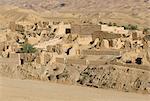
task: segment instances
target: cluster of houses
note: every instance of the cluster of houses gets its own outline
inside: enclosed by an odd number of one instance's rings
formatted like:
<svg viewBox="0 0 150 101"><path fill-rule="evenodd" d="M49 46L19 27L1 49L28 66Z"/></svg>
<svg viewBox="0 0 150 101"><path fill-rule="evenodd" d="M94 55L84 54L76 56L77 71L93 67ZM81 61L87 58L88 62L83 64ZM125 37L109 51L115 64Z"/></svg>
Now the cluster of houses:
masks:
<svg viewBox="0 0 150 101"><path fill-rule="evenodd" d="M100 24L102 25L86 24L71 24L66 22L40 21L41 22L23 24L15 22L11 22L8 29L0 31L0 69L2 73L12 76L14 75L23 78L46 80L60 82L75 84L76 83L85 86L100 88L111 88L128 91L133 91L135 90L140 92L142 91L150 93L149 87L150 55L150 35L138 30L127 30L123 27L111 26Z"/></svg>
<svg viewBox="0 0 150 101"><path fill-rule="evenodd" d="M150 45L150 35L145 35L142 31L134 30L125 30L124 27L120 27L104 25L81 24L81 25L65 23L66 22L55 22L42 21L32 24L24 25L18 24L14 22L11 22L9 26L8 32L9 32L13 33L13 37L8 36L6 36L7 40L10 37L10 41L5 41L0 43L0 64L7 64L7 61L15 61L11 63L13 63L18 65L22 65L27 62L35 62L38 64L44 65L53 63L60 59L60 56L64 61L64 58L74 57L78 56L79 58L87 56L120 56L127 52L129 52L135 50L140 50L147 49ZM37 49L38 50L34 53L22 53L19 51L25 43L31 44L33 47ZM79 61L81 61L80 58ZM17 59L12 59L15 58ZM94 60L97 61L99 60Z"/></svg>

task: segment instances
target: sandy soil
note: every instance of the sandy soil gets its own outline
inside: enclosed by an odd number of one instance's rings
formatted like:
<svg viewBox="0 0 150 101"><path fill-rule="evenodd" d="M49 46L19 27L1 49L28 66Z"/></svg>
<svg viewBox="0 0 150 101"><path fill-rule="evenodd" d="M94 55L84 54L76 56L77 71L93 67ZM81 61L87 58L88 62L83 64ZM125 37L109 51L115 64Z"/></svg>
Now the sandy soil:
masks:
<svg viewBox="0 0 150 101"><path fill-rule="evenodd" d="M146 95L130 93L121 92L109 90L105 90L99 89L89 88L74 86L63 85L51 83L42 82L38 81L34 81L24 80L25 81L19 80L14 80L6 78L0 78L0 101L150 101L150 95Z"/></svg>
<svg viewBox="0 0 150 101"><path fill-rule="evenodd" d="M131 93L120 92L116 91L99 89L89 88L75 86L63 85L53 83L49 83L37 81L24 80L16 80L5 78L0 78L0 101L150 101L150 95L146 95Z"/></svg>

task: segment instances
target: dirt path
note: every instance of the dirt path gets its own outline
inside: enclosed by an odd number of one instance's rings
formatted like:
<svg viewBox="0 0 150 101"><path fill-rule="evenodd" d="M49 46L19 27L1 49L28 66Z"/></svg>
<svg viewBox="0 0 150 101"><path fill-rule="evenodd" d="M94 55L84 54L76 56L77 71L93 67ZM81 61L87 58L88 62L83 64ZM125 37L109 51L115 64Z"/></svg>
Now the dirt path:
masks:
<svg viewBox="0 0 150 101"><path fill-rule="evenodd" d="M51 83L42 82L38 81L20 80L14 80L6 78L0 78L0 101L150 101L150 95L144 95L140 94L128 93L121 92L109 90L97 89L89 88L74 86L63 85Z"/></svg>

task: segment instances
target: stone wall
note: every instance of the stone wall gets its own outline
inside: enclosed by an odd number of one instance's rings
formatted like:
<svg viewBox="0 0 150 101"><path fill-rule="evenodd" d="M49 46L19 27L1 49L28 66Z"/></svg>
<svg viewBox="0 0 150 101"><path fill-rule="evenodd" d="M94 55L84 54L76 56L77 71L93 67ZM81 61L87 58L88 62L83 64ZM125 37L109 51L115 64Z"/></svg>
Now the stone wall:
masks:
<svg viewBox="0 0 150 101"><path fill-rule="evenodd" d="M98 60L87 60L87 65L103 65L107 64L108 61Z"/></svg>
<svg viewBox="0 0 150 101"><path fill-rule="evenodd" d="M61 58L57 57L56 60L57 63L64 63L62 64L66 63L69 64L73 64L86 65L87 64L86 59L79 59L65 58Z"/></svg>
<svg viewBox="0 0 150 101"><path fill-rule="evenodd" d="M86 65L86 60L84 59L66 59L66 63L69 64L73 64Z"/></svg>
<svg viewBox="0 0 150 101"><path fill-rule="evenodd" d="M105 31L110 32L122 34L126 34L130 31L124 29L124 27L111 26L105 25L101 25L101 31Z"/></svg>
<svg viewBox="0 0 150 101"><path fill-rule="evenodd" d="M5 48L5 43L0 43L0 52L2 52Z"/></svg>
<svg viewBox="0 0 150 101"><path fill-rule="evenodd" d="M14 32L14 31L23 32L24 31L24 27L21 25L17 24L14 22L10 22L9 27L10 30Z"/></svg>
<svg viewBox="0 0 150 101"><path fill-rule="evenodd" d="M81 54L86 55L121 55L121 51L117 50L81 50Z"/></svg>
<svg viewBox="0 0 150 101"><path fill-rule="evenodd" d="M9 55L9 58L0 58L0 65L14 65L12 66L16 65L15 66L22 64L20 62L20 54L12 53Z"/></svg>
<svg viewBox="0 0 150 101"><path fill-rule="evenodd" d="M0 64L4 64L8 65L6 64L11 65L20 65L20 64L19 60L17 60L13 58L0 58Z"/></svg>
<svg viewBox="0 0 150 101"><path fill-rule="evenodd" d="M98 25L71 25L71 28L72 32L70 33L74 34L87 35L89 35L96 31L100 31L100 26Z"/></svg>
<svg viewBox="0 0 150 101"><path fill-rule="evenodd" d="M148 71L146 71L137 69L133 69L126 67L111 65L101 65L97 66L93 65L91 65L83 71L80 75L80 77L78 81L81 85L89 86L99 88L109 88L116 89L128 92L137 92L148 93L150 89L148 85L149 85L150 77L149 78L150 72Z"/></svg>
<svg viewBox="0 0 150 101"><path fill-rule="evenodd" d="M92 34L92 39L95 40L96 38L103 39L114 39L121 38L121 34L110 33L101 31L97 31L93 33Z"/></svg>
<svg viewBox="0 0 150 101"><path fill-rule="evenodd" d="M59 63L63 63L61 64L65 63L65 58L62 58L56 57L56 62Z"/></svg>
<svg viewBox="0 0 150 101"><path fill-rule="evenodd" d="M81 59L72 59L60 57L56 57L56 63L60 63L65 64L65 63L69 64L73 64L84 65L101 65L104 64L102 65L107 64L108 61L99 60L95 60Z"/></svg>
<svg viewBox="0 0 150 101"><path fill-rule="evenodd" d="M0 75L4 75L13 77L14 78L29 79L33 79L46 80L48 81L66 84L79 85L91 87L109 89L114 89L127 92L131 92L146 93L150 94L150 71L148 71L140 69L132 68L125 66L119 66L110 64L104 65L98 64L100 65L92 65L94 64L86 65L77 64L65 63L55 63L48 67L35 68L35 66L30 64L31 65L25 65L13 68L11 66L9 67L3 66L5 67L0 67ZM57 59L62 62L63 60L61 59ZM70 62L72 61L70 60L69 60Z"/></svg>
<svg viewBox="0 0 150 101"><path fill-rule="evenodd" d="M57 82L66 82L72 84L77 84L85 86L93 87L98 88L112 89L116 89L122 91L129 92L148 93L150 93L150 71L146 71L141 69L136 69L128 67L113 65L87 65L69 64L64 65L62 64L55 64L54 68L55 67L57 67L57 74L52 72L50 73L48 77L51 78L48 80L53 80ZM58 70L64 70L60 72L59 72L60 71ZM56 72L55 70L54 72Z"/></svg>

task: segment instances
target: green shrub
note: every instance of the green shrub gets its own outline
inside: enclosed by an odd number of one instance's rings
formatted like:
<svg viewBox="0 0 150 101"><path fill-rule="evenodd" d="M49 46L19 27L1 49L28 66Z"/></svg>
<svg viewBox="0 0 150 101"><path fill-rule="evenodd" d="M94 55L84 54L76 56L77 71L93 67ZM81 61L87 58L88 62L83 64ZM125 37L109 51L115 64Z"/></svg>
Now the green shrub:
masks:
<svg viewBox="0 0 150 101"><path fill-rule="evenodd" d="M137 25L127 24L129 25L125 25L121 26L123 27L127 30L138 30L138 26Z"/></svg>
<svg viewBox="0 0 150 101"><path fill-rule="evenodd" d="M22 44L21 52L24 53L34 53L38 50L37 49L33 47L33 45L26 43L23 45Z"/></svg>

